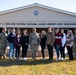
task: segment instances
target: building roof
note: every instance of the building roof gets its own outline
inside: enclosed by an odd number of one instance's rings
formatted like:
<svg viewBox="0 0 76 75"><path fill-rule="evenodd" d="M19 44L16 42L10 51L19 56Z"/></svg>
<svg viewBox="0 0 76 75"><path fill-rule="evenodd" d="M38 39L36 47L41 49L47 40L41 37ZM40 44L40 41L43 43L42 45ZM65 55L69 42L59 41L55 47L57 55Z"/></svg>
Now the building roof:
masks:
<svg viewBox="0 0 76 75"><path fill-rule="evenodd" d="M76 13L71 12L59 9L47 6L41 4L35 3L30 5L29 5L16 8L4 11L2 11L1 10L0 15L3 14L7 14L8 13L17 11L25 9L32 7L36 7L34 6L39 7L46 9L51 10L62 13L74 16L76 16Z"/></svg>

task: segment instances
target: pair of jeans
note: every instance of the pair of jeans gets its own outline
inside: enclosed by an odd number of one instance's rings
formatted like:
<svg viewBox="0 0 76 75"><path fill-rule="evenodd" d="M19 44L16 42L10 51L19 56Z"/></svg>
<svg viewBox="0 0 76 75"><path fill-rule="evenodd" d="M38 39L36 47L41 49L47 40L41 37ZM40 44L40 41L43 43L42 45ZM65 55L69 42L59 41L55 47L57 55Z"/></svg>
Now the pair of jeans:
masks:
<svg viewBox="0 0 76 75"><path fill-rule="evenodd" d="M58 59L59 57L60 46L57 44L55 44L55 48L57 56Z"/></svg>
<svg viewBox="0 0 76 75"><path fill-rule="evenodd" d="M18 47L16 47L16 58L19 58L20 52L20 46Z"/></svg>
<svg viewBox="0 0 76 75"><path fill-rule="evenodd" d="M10 49L9 54L9 58L15 58L15 51L16 51L14 43L10 43Z"/></svg>

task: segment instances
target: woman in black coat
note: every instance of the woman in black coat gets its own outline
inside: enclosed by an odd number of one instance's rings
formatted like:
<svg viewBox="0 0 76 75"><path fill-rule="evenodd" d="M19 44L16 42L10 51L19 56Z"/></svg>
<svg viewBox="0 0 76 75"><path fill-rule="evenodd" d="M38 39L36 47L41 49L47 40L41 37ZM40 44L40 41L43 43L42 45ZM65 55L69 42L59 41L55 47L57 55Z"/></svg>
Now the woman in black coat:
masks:
<svg viewBox="0 0 76 75"><path fill-rule="evenodd" d="M23 36L22 34L21 39L22 51L22 56L23 60L27 60L26 55L27 55L28 45L29 41L29 37L27 33L27 29L26 28L23 32Z"/></svg>
<svg viewBox="0 0 76 75"><path fill-rule="evenodd" d="M40 46L41 44L41 49L43 60L45 59L44 50L46 46L46 32L43 30L41 33L41 39Z"/></svg>

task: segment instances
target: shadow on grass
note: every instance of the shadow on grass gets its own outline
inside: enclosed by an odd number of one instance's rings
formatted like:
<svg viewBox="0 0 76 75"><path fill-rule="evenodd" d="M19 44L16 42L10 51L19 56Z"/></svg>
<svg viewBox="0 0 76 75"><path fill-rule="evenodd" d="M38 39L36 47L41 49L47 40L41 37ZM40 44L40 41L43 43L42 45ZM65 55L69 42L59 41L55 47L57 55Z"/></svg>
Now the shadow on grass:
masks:
<svg viewBox="0 0 76 75"><path fill-rule="evenodd" d="M53 60L55 61L51 61L47 59L48 60L38 60L34 61L30 60L25 61L21 60L17 61L18 60L0 60L0 66L6 67L9 66L16 66L14 65L18 66L19 64L19 66L26 65L40 65L38 64L42 65L43 64L44 65L54 63L67 62L73 62L68 60L62 61L55 62L57 61ZM74 61L76 61L75 59Z"/></svg>

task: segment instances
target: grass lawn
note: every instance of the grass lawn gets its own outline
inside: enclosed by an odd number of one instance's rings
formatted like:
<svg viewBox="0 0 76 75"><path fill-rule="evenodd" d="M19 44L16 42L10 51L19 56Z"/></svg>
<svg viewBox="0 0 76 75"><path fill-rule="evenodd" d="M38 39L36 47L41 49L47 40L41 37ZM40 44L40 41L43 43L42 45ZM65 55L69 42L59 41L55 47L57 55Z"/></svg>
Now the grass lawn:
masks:
<svg viewBox="0 0 76 75"><path fill-rule="evenodd" d="M0 75L76 75L76 60L70 61L67 59L64 61L54 62L56 61L52 62L47 59L43 61L42 62L41 58L37 58L37 60L35 61L30 60L32 59L28 59L27 61L19 60L21 61L13 60L7 60L9 59L4 60L0 60Z"/></svg>

